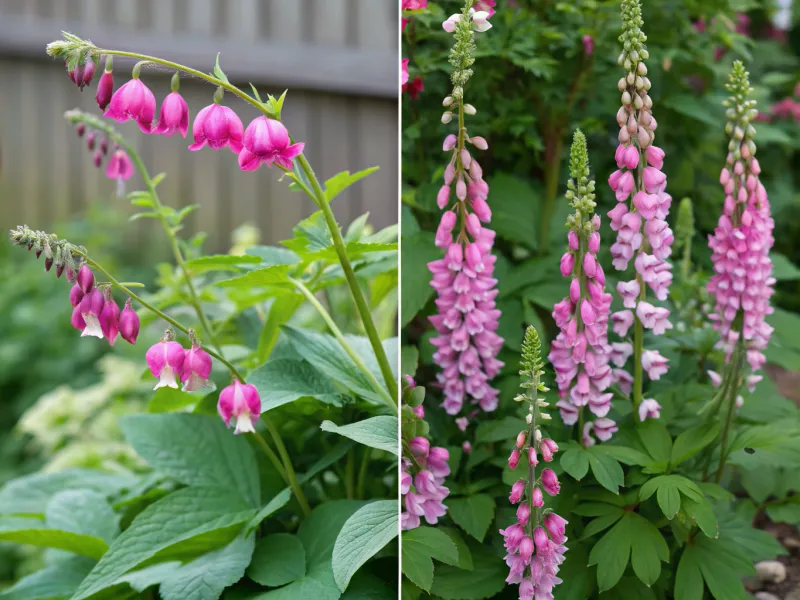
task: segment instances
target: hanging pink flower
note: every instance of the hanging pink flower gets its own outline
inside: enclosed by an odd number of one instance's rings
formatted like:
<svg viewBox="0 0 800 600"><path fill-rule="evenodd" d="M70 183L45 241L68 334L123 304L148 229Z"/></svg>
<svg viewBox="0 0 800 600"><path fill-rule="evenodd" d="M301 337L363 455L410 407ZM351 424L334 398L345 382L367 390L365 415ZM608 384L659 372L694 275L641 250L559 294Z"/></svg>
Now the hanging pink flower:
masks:
<svg viewBox="0 0 800 600"><path fill-rule="evenodd" d="M207 352L197 345L192 345L192 347L185 350L185 355L181 377L181 381L184 382L183 391L195 391L204 388L209 387L208 381L212 368L212 361Z"/></svg>
<svg viewBox="0 0 800 600"><path fill-rule="evenodd" d="M73 69L68 71L68 74L71 80L83 91L84 87L91 84L95 70L95 63L91 57L87 57L84 63L76 65Z"/></svg>
<svg viewBox="0 0 800 600"><path fill-rule="evenodd" d="M127 180L131 178L134 172L133 164L127 153L121 149L117 149L111 156L106 167L106 177L113 180Z"/></svg>
<svg viewBox="0 0 800 600"><path fill-rule="evenodd" d="M119 319L119 329L121 337L132 345L136 343L140 327L139 317L131 305L131 299L128 298Z"/></svg>
<svg viewBox="0 0 800 600"><path fill-rule="evenodd" d="M173 91L163 101L157 125L152 132L170 136L179 131L185 139L187 133L189 116L188 104L178 92Z"/></svg>
<svg viewBox="0 0 800 600"><path fill-rule="evenodd" d="M303 142L291 144L288 132L284 125L279 121L262 116L253 120L248 126L244 133L243 140L243 149L239 155L239 166L244 171L256 171L262 163L270 167L273 163L287 170L291 170L293 166L292 160L301 154L305 146Z"/></svg>
<svg viewBox="0 0 800 600"><path fill-rule="evenodd" d="M85 325L80 336L91 336L103 339L104 335L100 322L100 318L104 307L105 301L102 292L95 287L83 297L79 306L80 315Z"/></svg>
<svg viewBox="0 0 800 600"><path fill-rule="evenodd" d="M259 418L261 411L261 400L257 389L254 385L242 383L235 379L232 384L224 388L220 394L217 407L218 411L226 426L230 426L230 420L235 419L236 423L235 434L255 432L254 423Z"/></svg>
<svg viewBox="0 0 800 600"><path fill-rule="evenodd" d="M109 342L113 347L119 332L120 309L112 297L110 290L106 290L104 298L104 306L99 318L102 333Z"/></svg>
<svg viewBox="0 0 800 600"><path fill-rule="evenodd" d="M113 95L113 76L112 72L108 70L104 70L104 71L100 78L96 91L96 102L101 110L105 110L110 102Z"/></svg>
<svg viewBox="0 0 800 600"><path fill-rule="evenodd" d="M194 143L189 146L189 150L196 151L207 145L214 150L218 150L228 146L234 153L239 154L242 150L242 141L244 130L242 122L233 110L226 106L215 103L204 108L197 114L193 123L193 130Z"/></svg>
<svg viewBox="0 0 800 600"><path fill-rule="evenodd" d="M153 345L146 353L146 360L152 375L160 380L153 389L158 389L162 387L169 387L178 389L177 379L181 376L184 360L184 348L178 343L169 339L165 338Z"/></svg>
<svg viewBox="0 0 800 600"><path fill-rule="evenodd" d="M111 118L118 122L123 122L134 119L143 133L152 133L153 121L155 116L156 104L155 97L148 87L139 79L135 77L121 86L113 95L103 116Z"/></svg>

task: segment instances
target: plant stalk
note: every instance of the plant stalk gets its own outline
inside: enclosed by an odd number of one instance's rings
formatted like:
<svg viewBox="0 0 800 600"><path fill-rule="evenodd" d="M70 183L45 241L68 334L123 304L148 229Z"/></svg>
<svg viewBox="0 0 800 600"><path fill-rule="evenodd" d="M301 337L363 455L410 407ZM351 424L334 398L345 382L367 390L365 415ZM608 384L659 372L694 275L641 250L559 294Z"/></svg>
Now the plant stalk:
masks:
<svg viewBox="0 0 800 600"><path fill-rule="evenodd" d="M297 478L289 455L278 430L263 413L261 418L271 436L283 463L286 474L289 481L289 485L293 492L305 516L309 515L311 511L310 507Z"/></svg>

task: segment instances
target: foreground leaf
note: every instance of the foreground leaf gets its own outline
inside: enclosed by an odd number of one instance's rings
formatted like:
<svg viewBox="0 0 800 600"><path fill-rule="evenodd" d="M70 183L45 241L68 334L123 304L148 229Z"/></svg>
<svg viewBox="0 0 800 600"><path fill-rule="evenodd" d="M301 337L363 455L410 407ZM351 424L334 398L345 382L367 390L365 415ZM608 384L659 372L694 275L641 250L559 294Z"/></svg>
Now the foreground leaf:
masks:
<svg viewBox="0 0 800 600"><path fill-rule="evenodd" d="M335 389L330 379L326 378L308 362L289 359L276 359L268 362L251 373L248 378L248 382L257 387L262 401L262 413L305 397L312 397L324 403L335 405L341 403L341 396Z"/></svg>
<svg viewBox="0 0 800 600"><path fill-rule="evenodd" d="M108 545L105 540L99 537L60 530L49 527L41 520L30 518L6 518L0 520L0 541L5 541L47 548L62 550L91 558L98 559L108 550Z"/></svg>
<svg viewBox="0 0 800 600"><path fill-rule="evenodd" d="M458 526L480 542L484 539L489 526L494 519L495 511L495 500L487 494L476 494L465 498L458 498L448 499L447 503L449 515Z"/></svg>
<svg viewBox="0 0 800 600"><path fill-rule="evenodd" d="M251 519L255 511L242 499L240 494L233 489L195 486L176 491L151 505L135 518L130 527L116 538L109 549L81 585L72 600L82 600L102 591L118 586L118 579L157 555L163 560L192 556L226 544L235 538L244 523Z"/></svg>
<svg viewBox="0 0 800 600"><path fill-rule="evenodd" d="M399 505L396 500L382 500L368 504L357 511L345 522L337 537L332 556L332 565L335 581L342 591L346 590L351 578L362 565L398 535Z"/></svg>
<svg viewBox="0 0 800 600"><path fill-rule="evenodd" d="M87 490L68 490L56 494L48 505L46 511L46 522L49 527L62 530L97 537L110 544L119 532L119 519L111 507L100 494Z"/></svg>
<svg viewBox="0 0 800 600"><path fill-rule="evenodd" d="M508 569L503 560L482 547L473 547L472 552L474 559L474 567L472 571L466 571L446 564L437 567L431 592L436 596L448 600L481 600L492 597L502 591L506 585L505 580L508 573Z"/></svg>
<svg viewBox="0 0 800 600"><path fill-rule="evenodd" d="M232 434L218 418L194 414L165 414L130 415L120 418L120 426L126 439L151 467L170 476L187 485L216 486L237 491L243 499L255 507L260 505L260 489L257 464L253 450L244 438Z"/></svg>
<svg viewBox="0 0 800 600"><path fill-rule="evenodd" d="M414 584L426 591L430 592L433 581L434 571L433 559L453 565L457 565L459 560L457 547L447 534L431 527L420 527L403 533L402 542L402 571Z"/></svg>
<svg viewBox="0 0 800 600"><path fill-rule="evenodd" d="M258 541L252 561L247 571L248 578L262 585L272 587L279 587L297 580L306 575L306 553L302 542L296 535L285 533L266 535Z"/></svg>
<svg viewBox="0 0 800 600"><path fill-rule="evenodd" d="M0 600L51 600L55 598L67 598L71 597L81 582L91 570L96 561L85 557L71 557L36 572L21 579L12 587L0 592Z"/></svg>
<svg viewBox="0 0 800 600"><path fill-rule="evenodd" d="M398 418L390 416L376 416L349 425L338 426L330 421L323 421L320 428L324 431L337 433L365 445L399 455L398 442Z"/></svg>

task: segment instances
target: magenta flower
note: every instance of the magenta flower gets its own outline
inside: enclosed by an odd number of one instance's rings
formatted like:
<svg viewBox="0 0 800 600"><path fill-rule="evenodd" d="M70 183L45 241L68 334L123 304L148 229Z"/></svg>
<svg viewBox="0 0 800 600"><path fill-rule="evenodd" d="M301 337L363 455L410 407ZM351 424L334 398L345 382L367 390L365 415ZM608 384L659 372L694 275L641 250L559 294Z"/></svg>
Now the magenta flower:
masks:
<svg viewBox="0 0 800 600"><path fill-rule="evenodd" d="M96 96L95 98L98 105L101 110L105 110L112 98L114 85L112 72L105 69L99 80L96 92Z"/></svg>
<svg viewBox="0 0 800 600"><path fill-rule="evenodd" d="M485 12L488 14L488 18L494 15L496 11L493 9L496 5L496 0L476 0L473 4L472 8L477 12Z"/></svg>
<svg viewBox="0 0 800 600"><path fill-rule="evenodd" d="M511 504L515 504L519 503L524 493L525 489L525 480L517 480L512 486L511 492L509 497L509 501Z"/></svg>
<svg viewBox="0 0 800 600"><path fill-rule="evenodd" d="M138 336L140 325L139 317L131 305L131 298L127 299L119 320L119 329L121 337L132 345L135 344Z"/></svg>
<svg viewBox="0 0 800 600"><path fill-rule="evenodd" d="M239 164L241 169L245 171L256 171L262 163L270 166L274 163L287 170L291 170L293 166L292 159L300 155L304 148L304 143L298 143L290 144L288 131L280 121L263 116L253 119L243 134L243 149L239 155Z"/></svg>
<svg viewBox="0 0 800 600"><path fill-rule="evenodd" d="M84 87L91 84L95 70L95 64L92 58L87 57L84 64L78 64L73 70L67 71L70 78L82 91Z"/></svg>
<svg viewBox="0 0 800 600"><path fill-rule="evenodd" d="M181 378L184 383L183 391L195 391L204 388L209 387L208 381L212 368L212 363L211 358L206 351L199 346L194 345L189 349L185 349L185 356Z"/></svg>
<svg viewBox="0 0 800 600"><path fill-rule="evenodd" d="M132 176L134 171L132 161L126 152L121 149L117 149L112 155L106 167L106 176L110 179L120 181L129 180Z"/></svg>
<svg viewBox="0 0 800 600"><path fill-rule="evenodd" d="M542 481L542 486L547 493L551 496L556 496L560 491L560 484L556 475L552 469L547 468L543 470L541 479Z"/></svg>
<svg viewBox="0 0 800 600"><path fill-rule="evenodd" d="M178 389L177 377L181 377L184 360L184 349L180 344L165 337L165 338L153 345L146 353L146 360L152 375L160 380L153 389L158 389L162 387L169 387Z"/></svg>
<svg viewBox="0 0 800 600"><path fill-rule="evenodd" d="M71 324L76 330L82 331L86 328L86 324L81 313L81 308L79 304L74 307L72 312L71 319Z"/></svg>
<svg viewBox="0 0 800 600"><path fill-rule="evenodd" d="M667 359L660 354L657 350L643 350L641 360L642 366L647 373L649 378L653 380L657 380L668 371Z"/></svg>
<svg viewBox="0 0 800 600"><path fill-rule="evenodd" d="M405 87L409 79L408 65L409 59L405 58L401 60L401 85Z"/></svg>
<svg viewBox="0 0 800 600"><path fill-rule="evenodd" d="M80 286L76 282L70 290L69 299L70 297L70 302L73 307L77 307L80 303L84 295L84 293Z"/></svg>
<svg viewBox="0 0 800 600"><path fill-rule="evenodd" d="M103 116L111 118L118 122L123 122L134 119L143 133L151 133L156 107L155 97L148 87L138 78L134 78L121 86L113 95Z"/></svg>
<svg viewBox="0 0 800 600"><path fill-rule="evenodd" d="M168 137L179 131L185 139L188 130L189 112L187 103L177 91L173 91L163 100L157 125L152 132L162 134Z"/></svg>
<svg viewBox="0 0 800 600"><path fill-rule="evenodd" d="M93 273L88 265L85 264L80 267L77 277L77 284L85 295L90 293L94 286L94 278Z"/></svg>
<svg viewBox="0 0 800 600"><path fill-rule="evenodd" d="M218 411L226 426L230 426L231 419L235 419L236 423L235 434L255 432L254 423L259 418L261 411L261 400L257 388L251 384L245 384L235 379L232 384L223 389L220 394L217 407Z"/></svg>
<svg viewBox="0 0 800 600"><path fill-rule="evenodd" d="M109 342L113 347L119 332L120 309L112 297L110 290L106 290L103 309L99 318L101 329L103 334Z"/></svg>
<svg viewBox="0 0 800 600"><path fill-rule="evenodd" d="M80 310L80 314L83 319L85 326L82 332L82 336L91 336L103 339L104 335L100 322L100 318L104 307L105 301L102 292L96 288L92 288L83 298L79 306Z"/></svg>
<svg viewBox="0 0 800 600"><path fill-rule="evenodd" d="M244 132L243 124L234 111L228 107L216 103L202 109L196 116L192 127L194 143L189 146L189 150L196 151L207 145L214 150L218 150L228 146L234 153L239 154L242 149L242 139Z"/></svg>
<svg viewBox="0 0 800 600"><path fill-rule="evenodd" d="M586 56L590 56L593 54L594 46L594 39L590 34L585 34L582 39L584 50Z"/></svg>

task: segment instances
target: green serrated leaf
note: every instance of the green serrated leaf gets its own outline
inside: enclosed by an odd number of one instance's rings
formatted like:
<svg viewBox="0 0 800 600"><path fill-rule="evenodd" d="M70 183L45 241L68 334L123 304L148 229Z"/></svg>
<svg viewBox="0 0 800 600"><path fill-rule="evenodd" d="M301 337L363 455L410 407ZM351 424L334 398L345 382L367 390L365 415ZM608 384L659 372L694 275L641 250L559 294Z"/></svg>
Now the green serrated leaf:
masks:
<svg viewBox="0 0 800 600"><path fill-rule="evenodd" d="M306 397L312 397L326 404L337 405L341 404L341 396L334 387L330 379L325 377L305 360L277 359L268 362L251 373L248 377L248 382L256 386L262 401L262 411L265 412Z"/></svg>
<svg viewBox="0 0 800 600"><path fill-rule="evenodd" d="M429 527L420 527L403 533L402 542L402 571L414 584L426 591L430 592L433 581L434 568L432 558L453 565L458 565L458 551L455 545L448 535L436 529Z"/></svg>
<svg viewBox="0 0 800 600"><path fill-rule="evenodd" d="M335 581L343 593L347 588L352 577L362 565L396 537L398 533L399 505L397 500L380 500L368 504L357 511L346 521L337 537L332 556L332 565Z"/></svg>
<svg viewBox="0 0 800 600"><path fill-rule="evenodd" d="M458 526L480 542L482 542L490 525L494 519L495 511L495 500L487 494L476 494L465 498L449 498L447 502L448 514Z"/></svg>

